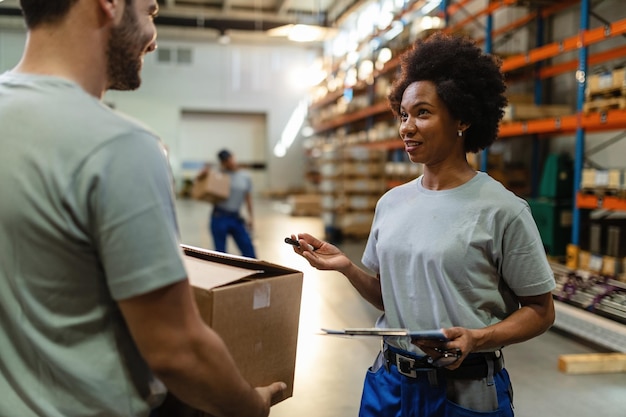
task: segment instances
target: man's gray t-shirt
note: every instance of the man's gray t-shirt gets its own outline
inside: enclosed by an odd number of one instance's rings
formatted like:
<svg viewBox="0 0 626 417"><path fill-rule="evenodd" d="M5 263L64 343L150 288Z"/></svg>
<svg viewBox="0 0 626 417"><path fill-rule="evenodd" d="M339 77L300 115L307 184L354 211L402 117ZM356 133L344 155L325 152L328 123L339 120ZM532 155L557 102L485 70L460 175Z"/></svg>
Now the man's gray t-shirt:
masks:
<svg viewBox="0 0 626 417"><path fill-rule="evenodd" d="M555 286L553 274L547 260L541 239L527 203L509 191L485 173L480 172L467 183L453 189L436 191L423 188L420 178L390 190L379 200L370 234L362 260L365 266L380 276L385 313L378 320L377 327L428 330L457 326L473 329L486 327L503 320L519 308L516 296L533 296L550 292ZM399 339L390 342L403 349L418 352L417 348L406 340Z"/></svg>
<svg viewBox="0 0 626 417"><path fill-rule="evenodd" d="M185 278L174 209L171 173L163 147L155 136L134 122L120 116L72 82L53 77L4 73L0 78L0 292L0 416L36 416L147 416L152 403L162 396L164 387L152 375L133 342L116 302L146 293Z"/></svg>
<svg viewBox="0 0 626 417"><path fill-rule="evenodd" d="M230 193L227 199L216 204L216 206L224 210L232 212L239 212L241 207L244 202L246 197L252 191L252 181L250 176L247 172L240 170L232 172L230 171L224 172L230 176Z"/></svg>

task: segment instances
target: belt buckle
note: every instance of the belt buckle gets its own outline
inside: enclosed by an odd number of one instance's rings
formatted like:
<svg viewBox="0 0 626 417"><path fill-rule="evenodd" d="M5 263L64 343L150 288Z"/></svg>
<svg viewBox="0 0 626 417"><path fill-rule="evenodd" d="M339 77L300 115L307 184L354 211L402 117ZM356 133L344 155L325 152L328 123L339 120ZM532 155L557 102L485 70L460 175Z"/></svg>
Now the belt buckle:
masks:
<svg viewBox="0 0 626 417"><path fill-rule="evenodd" d="M399 373L405 376L412 378L417 378L417 372L414 365L415 365L416 360L411 358L404 357L396 353L396 366Z"/></svg>

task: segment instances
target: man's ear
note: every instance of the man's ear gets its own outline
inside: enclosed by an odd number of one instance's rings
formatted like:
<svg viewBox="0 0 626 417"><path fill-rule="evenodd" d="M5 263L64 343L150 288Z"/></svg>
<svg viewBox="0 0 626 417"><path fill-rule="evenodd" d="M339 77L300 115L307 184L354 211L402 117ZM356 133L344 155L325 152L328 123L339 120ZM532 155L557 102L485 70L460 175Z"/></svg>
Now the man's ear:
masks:
<svg viewBox="0 0 626 417"><path fill-rule="evenodd" d="M123 11L124 2L121 0L96 0L107 17L115 22L116 17L120 16Z"/></svg>

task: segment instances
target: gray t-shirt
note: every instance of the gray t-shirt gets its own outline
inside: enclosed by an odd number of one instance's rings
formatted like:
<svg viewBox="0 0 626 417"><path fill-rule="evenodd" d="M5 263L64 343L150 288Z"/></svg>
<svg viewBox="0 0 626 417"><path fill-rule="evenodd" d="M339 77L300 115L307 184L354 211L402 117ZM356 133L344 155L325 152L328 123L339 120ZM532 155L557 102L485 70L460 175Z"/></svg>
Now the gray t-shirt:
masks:
<svg viewBox="0 0 626 417"><path fill-rule="evenodd" d="M420 178L390 190L379 200L370 234L362 260L364 265L380 276L385 313L378 320L377 327L407 328L411 330L427 330L458 326L469 328L483 328L503 320L519 308L516 296L533 296L550 292L555 286L553 274L546 257L541 239L527 203L509 191L485 173L479 172L470 181L454 189L435 191L423 188ZM419 352L417 348L406 340L398 339L389 341L402 349Z"/></svg>
<svg viewBox="0 0 626 417"><path fill-rule="evenodd" d="M136 123L120 116L72 82L54 77L5 73L0 76L0 326L0 415L25 417L116 416L147 416L151 405L162 397L165 388L152 375L133 342L116 302L154 290L185 278L174 209L171 172L162 146L154 135Z"/></svg>
<svg viewBox="0 0 626 417"><path fill-rule="evenodd" d="M227 211L234 212L239 212L243 203L244 203L246 196L252 191L252 181L250 176L247 172L240 170L235 171L225 171L226 174L230 176L230 193L227 199L216 204L219 207Z"/></svg>

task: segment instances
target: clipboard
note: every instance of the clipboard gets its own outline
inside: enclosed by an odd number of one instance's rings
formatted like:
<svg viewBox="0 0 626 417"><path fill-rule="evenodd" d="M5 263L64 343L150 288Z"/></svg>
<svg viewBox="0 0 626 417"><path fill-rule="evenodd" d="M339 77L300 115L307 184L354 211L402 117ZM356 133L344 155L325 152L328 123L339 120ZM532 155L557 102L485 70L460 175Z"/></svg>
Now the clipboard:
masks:
<svg viewBox="0 0 626 417"><path fill-rule="evenodd" d="M445 336L441 330L433 330L411 331L407 329L399 328L356 328L332 329L322 328L322 333L329 335L352 336L386 336L407 337L411 339L430 340L445 342L450 340Z"/></svg>

